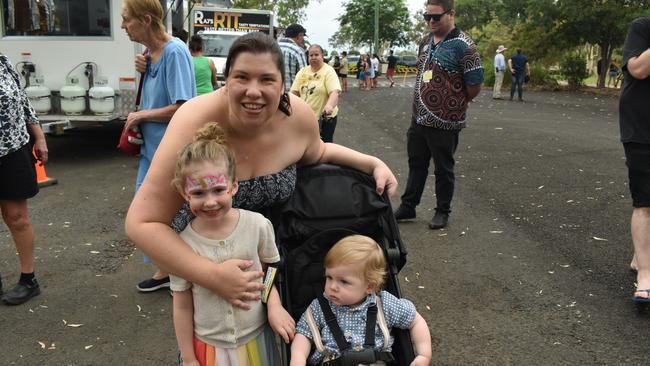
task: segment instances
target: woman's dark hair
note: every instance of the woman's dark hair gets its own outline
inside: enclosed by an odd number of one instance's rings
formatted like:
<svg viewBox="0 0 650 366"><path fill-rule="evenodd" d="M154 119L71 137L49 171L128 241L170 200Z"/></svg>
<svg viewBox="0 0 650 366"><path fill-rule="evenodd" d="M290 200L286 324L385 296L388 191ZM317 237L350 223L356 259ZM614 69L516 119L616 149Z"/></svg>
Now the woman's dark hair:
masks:
<svg viewBox="0 0 650 366"><path fill-rule="evenodd" d="M261 32L251 32L240 37L234 42L230 48L227 58L224 71L224 78L228 78L230 70L236 59L241 53L248 52L255 54L260 54L267 53L271 54L272 58L281 74L281 81L283 85L285 76L283 56L278 44L273 38L266 34ZM292 115L291 114L290 98L285 91L281 97L278 109L288 116Z"/></svg>
<svg viewBox="0 0 650 366"><path fill-rule="evenodd" d="M190 40L189 43L189 50L193 52L198 52L203 50L203 41L200 35L193 35Z"/></svg>

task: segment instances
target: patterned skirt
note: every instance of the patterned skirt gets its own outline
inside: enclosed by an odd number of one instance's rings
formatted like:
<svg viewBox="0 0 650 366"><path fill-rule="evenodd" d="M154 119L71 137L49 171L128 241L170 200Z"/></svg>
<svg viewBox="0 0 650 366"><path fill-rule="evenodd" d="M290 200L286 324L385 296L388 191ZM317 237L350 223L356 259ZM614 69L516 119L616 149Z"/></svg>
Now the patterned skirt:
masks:
<svg viewBox="0 0 650 366"><path fill-rule="evenodd" d="M254 366L281 365L279 347L276 341L275 335L270 326L266 326L262 332L255 338L246 343L235 348L219 348L205 343L195 337L194 340L194 349L195 355L201 366ZM178 365L182 365L182 358Z"/></svg>

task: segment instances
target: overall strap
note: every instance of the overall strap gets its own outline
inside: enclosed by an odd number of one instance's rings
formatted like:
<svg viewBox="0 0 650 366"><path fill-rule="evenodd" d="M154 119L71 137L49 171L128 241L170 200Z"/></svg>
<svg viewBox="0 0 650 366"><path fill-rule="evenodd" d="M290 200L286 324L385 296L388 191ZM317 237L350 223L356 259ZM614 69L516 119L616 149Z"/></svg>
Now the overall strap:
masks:
<svg viewBox="0 0 650 366"><path fill-rule="evenodd" d="M376 303L378 310L378 324L383 335L384 343L382 349L386 351L388 350L390 343L390 331L387 324L380 295L378 294L376 297Z"/></svg>
<svg viewBox="0 0 650 366"><path fill-rule="evenodd" d="M345 338L335 316L332 311L328 302L322 295L318 295L318 300L320 304L322 312L325 318L328 327L334 338L341 353L345 351L351 347L349 342Z"/></svg>
<svg viewBox="0 0 650 366"><path fill-rule="evenodd" d="M372 304L374 305L369 306L367 310L366 324L365 335L364 348L375 348L375 329L377 317L377 304Z"/></svg>
<svg viewBox="0 0 650 366"><path fill-rule="evenodd" d="M311 306L309 306L306 311L305 316L306 314L306 321L307 323L313 338L313 341L318 352L325 355L325 348L322 342L322 337L319 329L317 325L312 311Z"/></svg>

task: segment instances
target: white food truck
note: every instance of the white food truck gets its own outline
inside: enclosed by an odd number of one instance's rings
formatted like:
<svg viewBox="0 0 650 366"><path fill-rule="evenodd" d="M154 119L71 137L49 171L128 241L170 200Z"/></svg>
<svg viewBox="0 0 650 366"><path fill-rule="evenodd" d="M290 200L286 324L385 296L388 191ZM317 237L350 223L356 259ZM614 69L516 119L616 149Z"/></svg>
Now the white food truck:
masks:
<svg viewBox="0 0 650 366"><path fill-rule="evenodd" d="M125 118L134 107L139 77L134 68L134 56L144 50L142 45L130 41L121 25L122 0L0 0L0 52L8 57L22 76L21 83L35 108L45 132L58 134L69 128L96 125ZM267 16L266 28L271 35L273 28L272 14L266 11L230 9L230 0L160 0L165 14L164 24L170 33L185 29L189 34L204 33L206 56L218 57L216 65L223 65L228 49L234 40L230 37L220 38L223 32L240 35L244 32L260 29L259 24L253 30L257 17L250 18L251 14ZM222 66L218 70L222 75Z"/></svg>

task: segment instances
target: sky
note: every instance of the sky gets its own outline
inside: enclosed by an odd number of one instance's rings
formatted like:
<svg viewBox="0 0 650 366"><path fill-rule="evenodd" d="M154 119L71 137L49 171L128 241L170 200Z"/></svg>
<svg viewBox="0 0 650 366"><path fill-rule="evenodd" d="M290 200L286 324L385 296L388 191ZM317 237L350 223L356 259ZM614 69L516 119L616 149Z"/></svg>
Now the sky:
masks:
<svg viewBox="0 0 650 366"><path fill-rule="evenodd" d="M328 40L338 29L338 22L336 18L343 13L344 9L342 5L345 0L321 0L320 2L311 0L306 12L306 19L302 25L307 29L307 37L310 44L318 44L327 50L333 49L328 45ZM424 8L424 0L405 0L406 4L409 9L409 13L412 14L416 11ZM374 16L374 8L369 12L369 16Z"/></svg>

